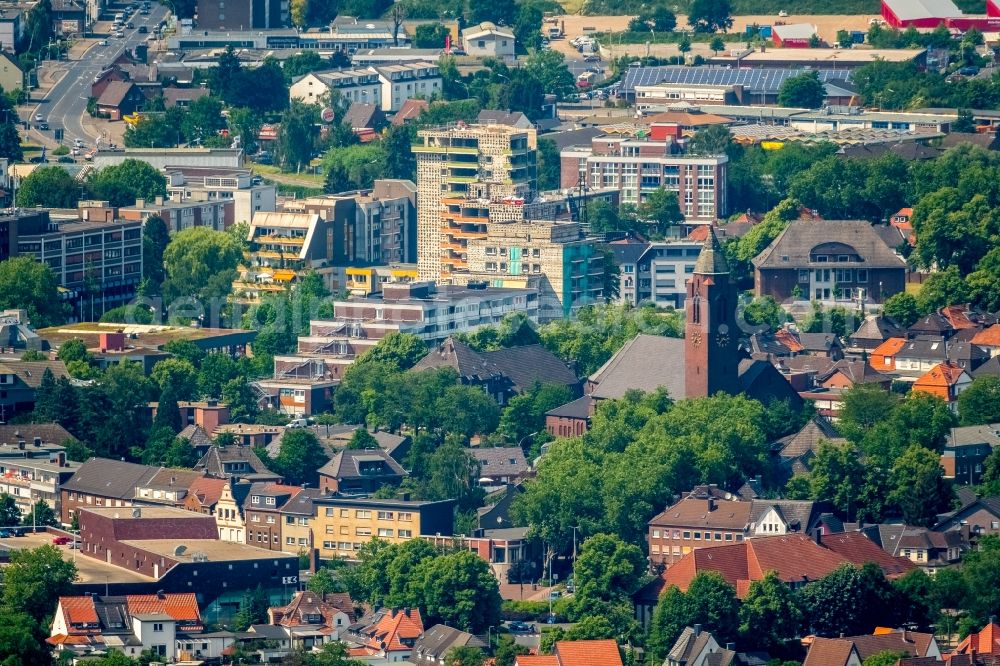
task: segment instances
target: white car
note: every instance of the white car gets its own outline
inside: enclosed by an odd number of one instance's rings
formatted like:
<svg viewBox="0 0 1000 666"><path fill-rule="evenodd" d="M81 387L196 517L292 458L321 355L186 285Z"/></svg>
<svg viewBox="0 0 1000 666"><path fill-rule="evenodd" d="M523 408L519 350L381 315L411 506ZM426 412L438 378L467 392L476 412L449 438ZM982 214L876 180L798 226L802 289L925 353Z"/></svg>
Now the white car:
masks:
<svg viewBox="0 0 1000 666"><path fill-rule="evenodd" d="M98 42L99 47L100 46L106 46L108 45L108 41L105 39L103 39Z"/></svg>
<svg viewBox="0 0 1000 666"><path fill-rule="evenodd" d="M780 17L788 17L788 12L785 10L781 10L778 15Z"/></svg>
<svg viewBox="0 0 1000 666"><path fill-rule="evenodd" d="M44 119L43 118L42 114L38 113L36 113L34 117L35 122L40 122Z"/></svg>

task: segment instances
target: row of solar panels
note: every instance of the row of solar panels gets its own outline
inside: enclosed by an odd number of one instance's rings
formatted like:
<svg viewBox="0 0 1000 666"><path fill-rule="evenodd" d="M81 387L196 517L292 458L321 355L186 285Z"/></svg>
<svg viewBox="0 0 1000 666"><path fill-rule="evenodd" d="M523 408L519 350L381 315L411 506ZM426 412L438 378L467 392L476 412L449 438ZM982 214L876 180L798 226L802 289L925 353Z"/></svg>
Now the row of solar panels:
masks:
<svg viewBox="0 0 1000 666"><path fill-rule="evenodd" d="M803 74L803 69L782 68L754 69L735 69L716 67L660 66L652 67L640 67L629 67L623 77L620 95L631 96L636 86L653 85L663 83L697 85L723 86L742 85L747 92L756 94L765 93L775 94L786 79ZM845 70L817 69L820 80L826 82L850 80L850 72Z"/></svg>

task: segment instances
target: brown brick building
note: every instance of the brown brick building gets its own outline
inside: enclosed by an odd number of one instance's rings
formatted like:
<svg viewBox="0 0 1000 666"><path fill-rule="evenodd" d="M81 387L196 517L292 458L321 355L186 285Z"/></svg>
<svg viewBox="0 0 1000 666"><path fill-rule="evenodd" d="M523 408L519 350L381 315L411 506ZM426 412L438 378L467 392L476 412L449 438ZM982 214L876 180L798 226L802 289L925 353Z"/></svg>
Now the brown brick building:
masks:
<svg viewBox="0 0 1000 666"><path fill-rule="evenodd" d="M258 483L252 485L244 505L244 510L246 525L247 543L260 548L279 551L284 548L281 537L282 521L280 509L303 489L299 487L270 483Z"/></svg>

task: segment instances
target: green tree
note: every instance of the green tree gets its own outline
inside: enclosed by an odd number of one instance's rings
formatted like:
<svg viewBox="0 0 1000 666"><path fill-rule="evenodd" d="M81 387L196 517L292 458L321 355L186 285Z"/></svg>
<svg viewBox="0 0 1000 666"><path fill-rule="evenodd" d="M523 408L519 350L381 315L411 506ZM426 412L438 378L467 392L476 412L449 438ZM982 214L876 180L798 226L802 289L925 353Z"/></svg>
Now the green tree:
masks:
<svg viewBox="0 0 1000 666"><path fill-rule="evenodd" d="M817 72L813 71L786 79L779 88L778 99L779 105L786 107L807 108L816 109L823 105L826 95L824 84L820 80Z"/></svg>
<svg viewBox="0 0 1000 666"><path fill-rule="evenodd" d="M426 465L426 477L420 485L420 495L426 499L434 501L448 499L456 499L459 511L468 511L480 507L484 493L483 489L478 485L479 465L465 449L457 442L455 437L451 437L429 456Z"/></svg>
<svg viewBox="0 0 1000 666"><path fill-rule="evenodd" d="M908 448L892 467L891 475L893 487L888 500L899 507L906 524L929 526L935 523L938 514L949 510L954 496L951 486L943 476L939 455L933 451L915 444Z"/></svg>
<svg viewBox="0 0 1000 666"><path fill-rule="evenodd" d="M849 31L842 29L837 31L836 38L837 45L841 48L850 48L853 44L853 39Z"/></svg>
<svg viewBox="0 0 1000 666"><path fill-rule="evenodd" d="M575 89L575 81L573 76L566 67L564 54L555 50L539 50L530 54L522 67L541 87L546 93L555 94L558 99L562 99Z"/></svg>
<svg viewBox="0 0 1000 666"><path fill-rule="evenodd" d="M709 43L709 48L713 51L713 55L717 56L719 51L723 51L726 47L724 39L720 36L714 36Z"/></svg>
<svg viewBox="0 0 1000 666"><path fill-rule="evenodd" d="M4 570L3 603L8 608L15 608L26 613L39 623L50 616L59 597L70 595L77 572L75 565L70 561L65 560L57 546L44 545L37 548L14 550L10 552L10 563Z"/></svg>
<svg viewBox="0 0 1000 666"><path fill-rule="evenodd" d="M10 161L15 162L23 160L23 151L21 145L21 138L17 126L9 122L0 124L0 157L8 159Z"/></svg>
<svg viewBox="0 0 1000 666"><path fill-rule="evenodd" d="M273 465L272 469L283 476L287 483L297 485L305 482L315 486L318 481L318 471L329 459L315 435L311 431L304 429L292 429L286 431L281 441L278 455L270 461Z"/></svg>
<svg viewBox="0 0 1000 666"><path fill-rule="evenodd" d="M42 166L32 171L19 185L16 194L16 202L18 206L29 208L37 207L58 208L75 208L81 196L81 185L61 166Z"/></svg>
<svg viewBox="0 0 1000 666"><path fill-rule="evenodd" d="M962 279L958 269L954 265L945 270L932 273L922 285L917 297L918 308L921 314L925 315L934 312L947 305L969 302L969 293L968 284Z"/></svg>
<svg viewBox="0 0 1000 666"><path fill-rule="evenodd" d="M176 385L168 381L163 386L160 393L156 415L153 421L153 429L165 429L169 431L171 440L183 427L181 420L178 404L178 389Z"/></svg>
<svg viewBox="0 0 1000 666"><path fill-rule="evenodd" d="M802 616L795 594L773 571L768 571L762 580L752 582L748 592L739 609L740 625L739 629L742 639L758 649L766 651L782 647L786 642L799 634Z"/></svg>
<svg viewBox="0 0 1000 666"><path fill-rule="evenodd" d="M120 164L103 168L93 172L88 176L87 185L94 196L100 199L109 201L112 206L126 206L134 204L137 199L153 200L157 197L166 197L166 179L156 168L144 161L128 158Z"/></svg>
<svg viewBox="0 0 1000 666"><path fill-rule="evenodd" d="M155 293L157 294L164 279L163 257L170 240L169 231L164 220L159 215L152 215L143 222L143 243L142 247L143 259L143 277L150 282Z"/></svg>
<svg viewBox="0 0 1000 666"><path fill-rule="evenodd" d="M476 647L470 646L460 646L451 648L446 655L444 663L448 666L483 666L484 662L484 656L482 650Z"/></svg>
<svg viewBox="0 0 1000 666"><path fill-rule="evenodd" d="M178 119L175 114L161 116L143 115L138 122L126 128L123 141L125 146L131 148L163 148L177 146L181 140L181 134L180 125L171 122Z"/></svg>
<svg viewBox="0 0 1000 666"><path fill-rule="evenodd" d="M193 227L176 232L164 253L166 280L163 284L163 296L169 300L190 296L207 301L213 298L221 298L229 293L232 281L236 275L235 269L242 257L242 250L230 235L204 227Z"/></svg>
<svg viewBox="0 0 1000 666"><path fill-rule="evenodd" d="M282 115L276 150L277 160L283 169L291 171L297 171L308 164L312 157L316 140L315 127L319 122L319 107L293 100L288 108Z"/></svg>
<svg viewBox="0 0 1000 666"><path fill-rule="evenodd" d="M696 32L710 33L715 32L725 32L734 24L731 16L732 12L730 0L693 0L688 11L688 22Z"/></svg>
<svg viewBox="0 0 1000 666"><path fill-rule="evenodd" d="M443 431L447 433L456 433L470 438L478 434L487 434L493 432L499 424L500 410L493 398L480 389L465 385L455 385L447 388L435 403Z"/></svg>
<svg viewBox="0 0 1000 666"><path fill-rule="evenodd" d="M334 570L328 565L320 568L316 572L310 579L307 588L316 594L324 595L336 592L342 592L346 591L346 587L334 574Z"/></svg>
<svg viewBox="0 0 1000 666"><path fill-rule="evenodd" d="M39 622L14 606L6 606L0 614L0 666L46 666L52 662L50 651L44 641L49 631L43 629Z"/></svg>
<svg viewBox="0 0 1000 666"><path fill-rule="evenodd" d="M577 588L575 594L577 604L584 607L595 602L607 602L628 600L638 588L646 569L644 558L640 549L636 546L625 542L615 535L603 533L588 537L582 544L574 569L575 581Z"/></svg>
<svg viewBox="0 0 1000 666"><path fill-rule="evenodd" d="M813 462L810 477L811 499L830 502L840 514L850 519L854 516L858 508L858 493L863 484L865 470L859 459L858 451L854 446L847 444L838 446L828 442L822 442Z"/></svg>
<svg viewBox="0 0 1000 666"><path fill-rule="evenodd" d="M762 296L747 304L743 310L743 316L746 322L753 326L764 326L769 331L777 331L786 322L790 320L790 316L772 296Z"/></svg>
<svg viewBox="0 0 1000 666"><path fill-rule="evenodd" d="M159 387L162 392L169 388L174 392L177 400L192 400L198 398L198 372L188 360L181 358L167 358L155 365L150 376Z"/></svg>
<svg viewBox="0 0 1000 666"><path fill-rule="evenodd" d="M678 50L683 56L690 52L692 47L692 42L688 34L684 33L681 37L677 45Z"/></svg>
<svg viewBox="0 0 1000 666"><path fill-rule="evenodd" d="M388 363L399 372L410 369L428 353L427 345L418 337L412 334L391 332L379 340L375 346L358 357L354 364L377 363Z"/></svg>
<svg viewBox="0 0 1000 666"><path fill-rule="evenodd" d="M7 493L2 493L0 496L0 527L9 527L19 525L21 521L21 512L17 505L14 497Z"/></svg>
<svg viewBox="0 0 1000 666"><path fill-rule="evenodd" d="M660 187L646 195L645 199L638 208L638 216L650 224L657 235L665 235L671 226L678 224L683 221L684 217L679 208L677 193Z"/></svg>
<svg viewBox="0 0 1000 666"><path fill-rule="evenodd" d="M257 138L261 128L262 122L259 115L254 111L245 107L228 108L227 122L231 137L239 137L245 153L254 154L258 148Z"/></svg>
<svg viewBox="0 0 1000 666"><path fill-rule="evenodd" d="M558 189L560 185L560 154L556 143L550 139L539 138L537 144L537 185L539 190L551 190Z"/></svg>
<svg viewBox="0 0 1000 666"><path fill-rule="evenodd" d="M209 95L196 98L188 105L181 128L184 135L189 143L201 144L208 139L217 137L219 131L226 127L226 121L222 114L223 104L218 98Z"/></svg>
<svg viewBox="0 0 1000 666"><path fill-rule="evenodd" d="M235 378L225 383L222 389L222 399L230 408L230 414L233 422L254 422L259 411L257 400L247 380L243 378Z"/></svg>
<svg viewBox="0 0 1000 666"><path fill-rule="evenodd" d="M501 601L497 581L485 560L472 552L461 550L433 558L422 567L423 581L423 596L427 615L438 622L473 633L480 633L499 622Z"/></svg>
<svg viewBox="0 0 1000 666"><path fill-rule="evenodd" d="M1000 541L995 535L987 535L979 540L978 549L964 554L961 571L963 582L957 586L966 591L962 595L964 608L976 619L983 621L1000 610Z"/></svg>
<svg viewBox="0 0 1000 666"><path fill-rule="evenodd" d="M282 64L282 68L285 78L286 84L290 85L297 78L311 72L329 68L330 63L326 60L316 51L304 51L284 60ZM301 22L296 25L303 25Z"/></svg>
<svg viewBox="0 0 1000 666"><path fill-rule="evenodd" d="M413 125L391 125L387 130L381 143L386 155L386 177L416 181L416 160L412 150L412 146L415 136Z"/></svg>
<svg viewBox="0 0 1000 666"><path fill-rule="evenodd" d="M883 651L868 657L862 662L862 666L894 666L902 658L910 656L908 653L891 651Z"/></svg>
<svg viewBox="0 0 1000 666"><path fill-rule="evenodd" d="M805 629L822 636L855 635L868 634L877 626L894 623L898 609L895 592L877 565L869 564L860 569L846 563L822 579L808 584L798 592L799 602L803 611Z"/></svg>
<svg viewBox="0 0 1000 666"><path fill-rule="evenodd" d="M901 292L888 298L883 305L883 314L892 319L901 327L907 328L913 324L919 319L919 315L917 299L911 294L906 292Z"/></svg>
<svg viewBox="0 0 1000 666"><path fill-rule="evenodd" d="M42 328L63 323L67 309L59 297L59 282L50 268L45 264L36 261L31 257L24 256L0 261L0 309L17 308L27 310L30 323L35 328Z"/></svg>
<svg viewBox="0 0 1000 666"><path fill-rule="evenodd" d="M59 526L59 520L51 506L43 500L40 499L32 505L32 511L25 513L22 519L22 525L29 526L36 526L40 527L45 526Z"/></svg>
<svg viewBox="0 0 1000 666"><path fill-rule="evenodd" d="M958 404L962 425L979 425L1000 422L1000 378L993 376L984 376L976 378L970 386L960 394Z"/></svg>
<svg viewBox="0 0 1000 666"><path fill-rule="evenodd" d="M861 383L854 386L843 394L840 416L840 425L844 434L853 440L858 442L889 414L893 412L896 406L897 399L877 385Z"/></svg>
<svg viewBox="0 0 1000 666"><path fill-rule="evenodd" d="M509 635L501 635L494 652L494 666L514 666L515 657L528 653L528 648L519 644Z"/></svg>
<svg viewBox="0 0 1000 666"><path fill-rule="evenodd" d="M445 44L448 33L448 29L444 24L438 23L425 23L417 26L414 33L414 42L413 44L415 48L443 48Z"/></svg>
<svg viewBox="0 0 1000 666"><path fill-rule="evenodd" d="M262 586L258 585L256 589L249 589L244 592L238 611L234 619L235 628L239 631L244 631L254 624L267 623L267 612L270 605L269 596Z"/></svg>

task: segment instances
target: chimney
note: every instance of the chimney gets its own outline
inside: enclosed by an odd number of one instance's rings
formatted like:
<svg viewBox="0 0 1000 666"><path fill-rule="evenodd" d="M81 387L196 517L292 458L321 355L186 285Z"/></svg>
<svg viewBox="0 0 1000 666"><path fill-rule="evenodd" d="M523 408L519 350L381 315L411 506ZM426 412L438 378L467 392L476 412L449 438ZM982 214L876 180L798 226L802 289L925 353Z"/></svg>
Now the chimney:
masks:
<svg viewBox="0 0 1000 666"><path fill-rule="evenodd" d="M707 501L708 511L711 512L715 510L716 508L715 498L713 497L709 497Z"/></svg>
<svg viewBox="0 0 1000 666"><path fill-rule="evenodd" d="M735 648L736 646L734 642L727 642L725 645L725 649L731 651L735 652Z"/></svg>
<svg viewBox="0 0 1000 666"><path fill-rule="evenodd" d="M700 635L702 629L702 625L700 623L698 624L694 624L693 627L693 633L696 637Z"/></svg>
<svg viewBox="0 0 1000 666"><path fill-rule="evenodd" d="M23 439L19 439L17 443L18 449L23 451L26 447L26 443Z"/></svg>
<svg viewBox="0 0 1000 666"><path fill-rule="evenodd" d="M37 436L33 438L34 447L39 448L42 446L42 438Z"/></svg>

